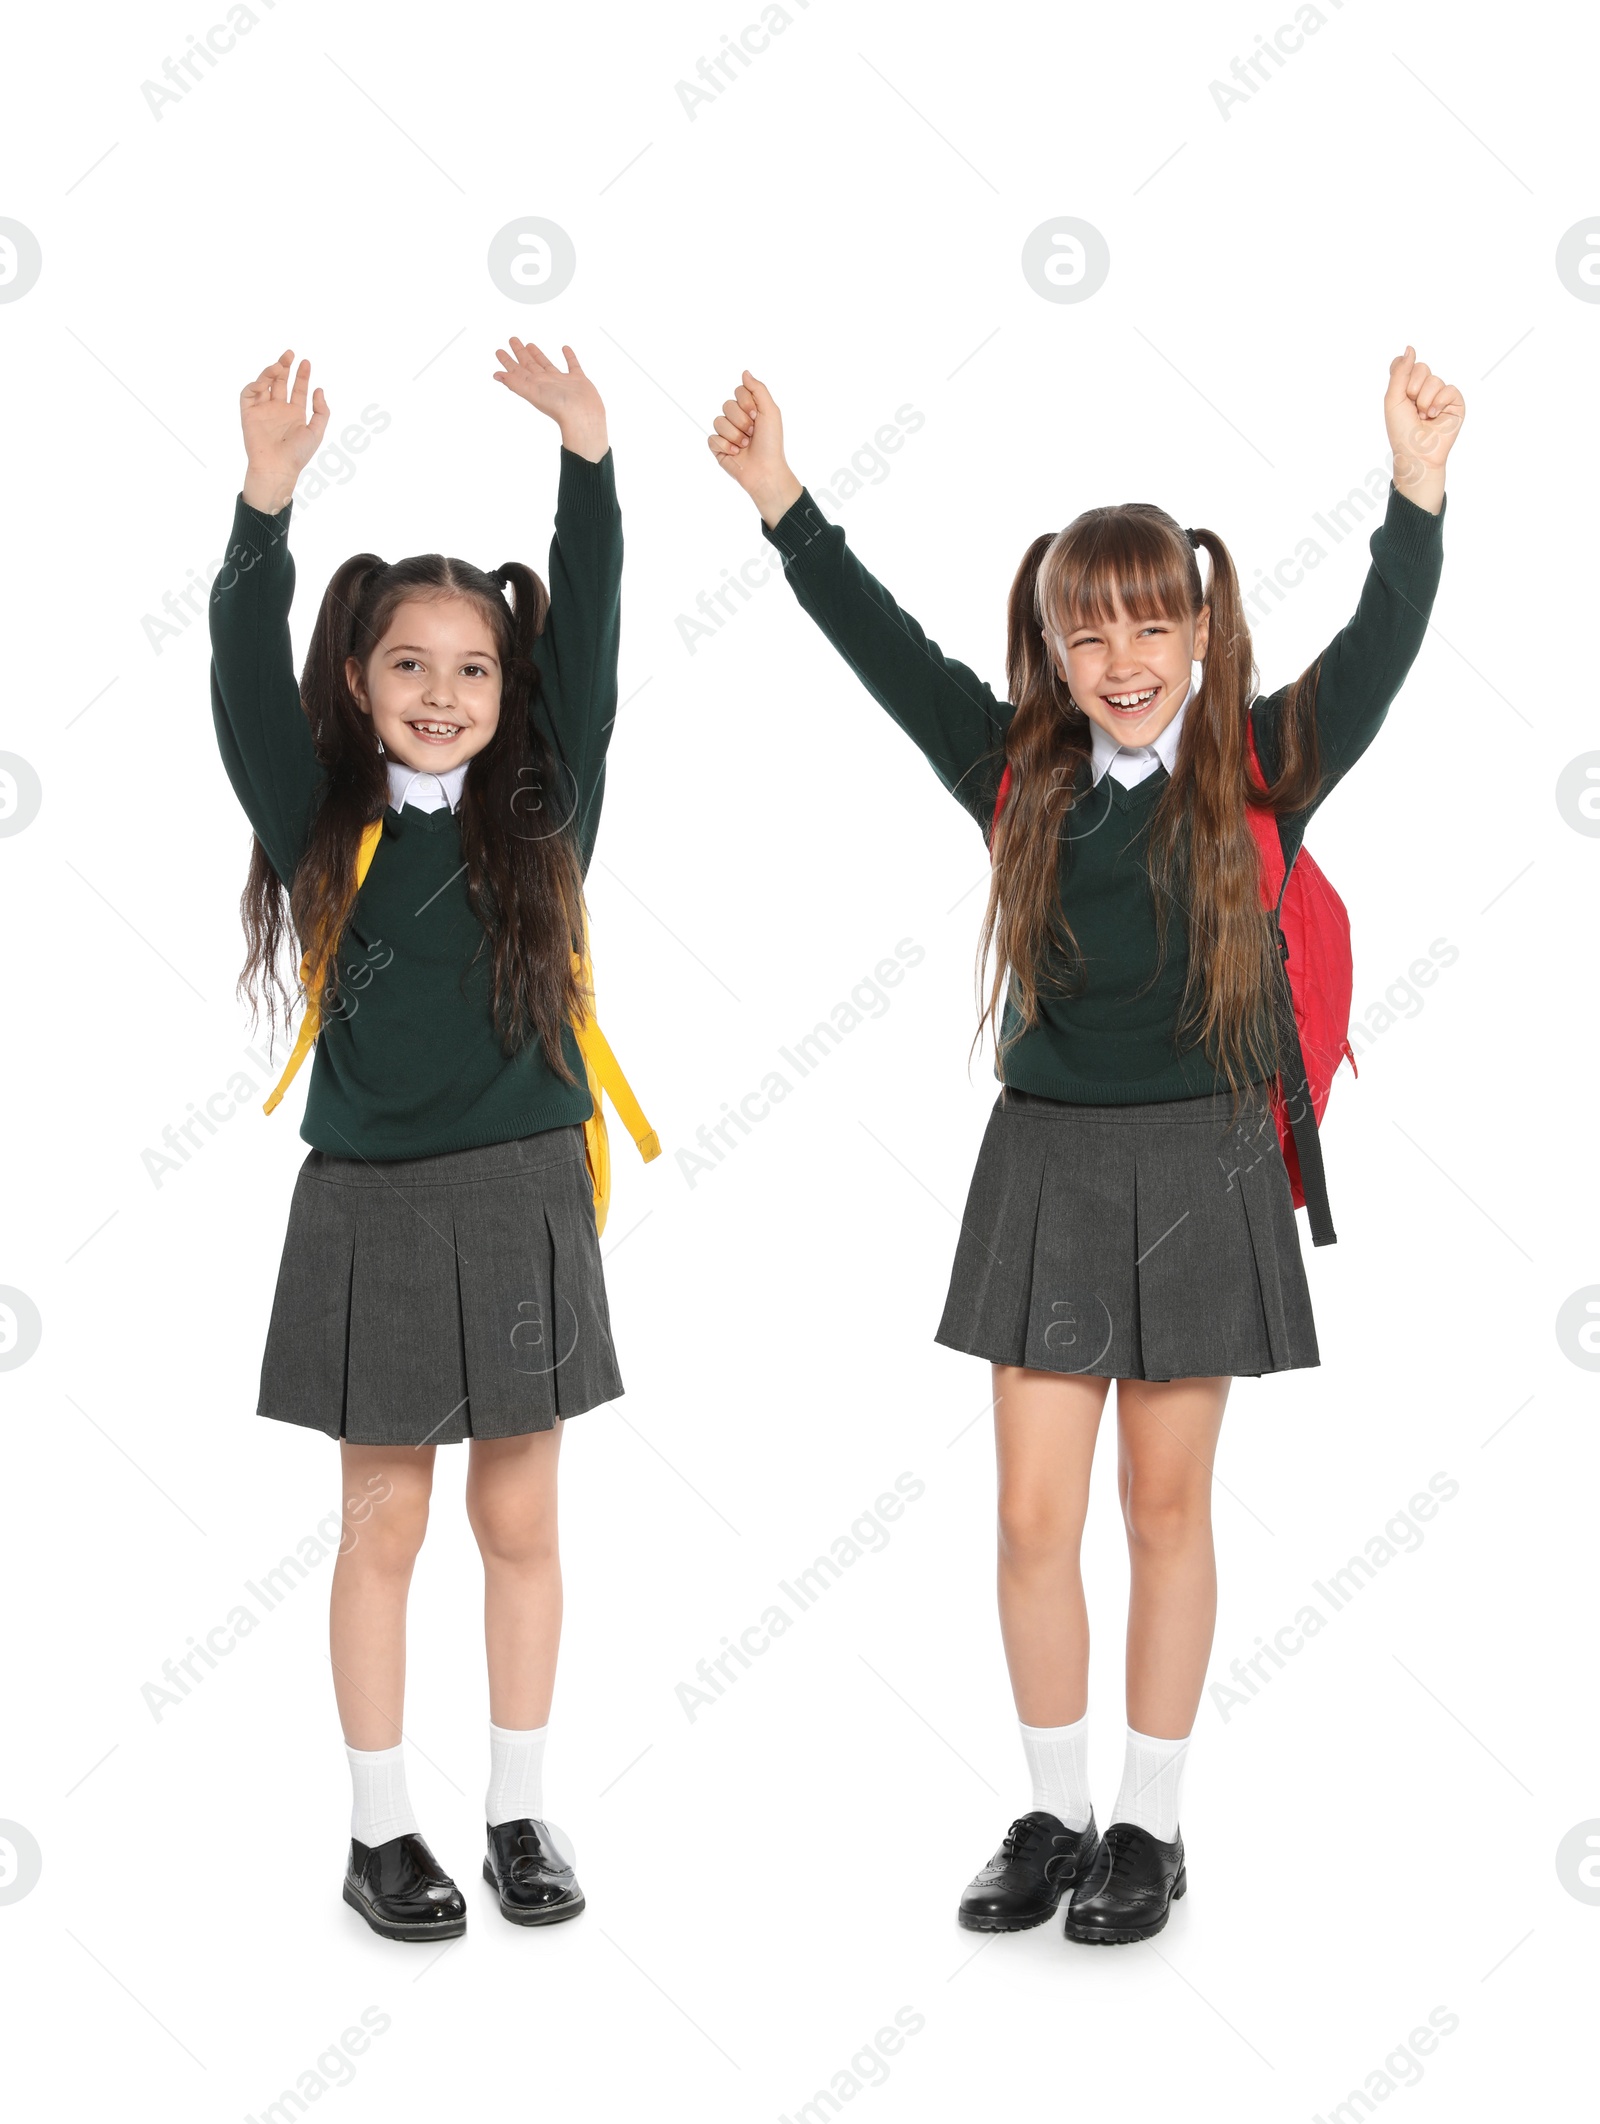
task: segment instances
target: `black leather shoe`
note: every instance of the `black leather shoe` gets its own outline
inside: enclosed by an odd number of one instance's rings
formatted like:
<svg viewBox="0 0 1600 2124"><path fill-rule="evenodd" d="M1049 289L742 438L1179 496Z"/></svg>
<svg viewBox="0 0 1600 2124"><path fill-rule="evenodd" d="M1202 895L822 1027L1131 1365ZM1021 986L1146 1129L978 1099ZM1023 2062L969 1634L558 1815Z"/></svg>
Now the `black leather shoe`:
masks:
<svg viewBox="0 0 1600 2124"><path fill-rule="evenodd" d="M488 1849L483 1868L484 1879L497 1891L501 1912L511 1922L527 1925L556 1923L577 1915L586 1905L572 1869L560 1855L544 1822L522 1817L499 1825L487 1825Z"/></svg>
<svg viewBox="0 0 1600 2124"><path fill-rule="evenodd" d="M1100 1860L1073 1891L1065 1923L1065 1937L1081 1943L1121 1944L1151 1938L1165 1927L1171 1904L1186 1893L1186 1872L1181 1835L1165 1843L1133 1823L1112 1822L1103 1836Z"/></svg>
<svg viewBox="0 0 1600 2124"><path fill-rule="evenodd" d="M396 1940L443 1940L461 1936L466 1930L466 1901L450 1876L440 1867L420 1833L408 1832L372 1848L353 1838L342 1897L382 1936Z"/></svg>
<svg viewBox="0 0 1600 2124"><path fill-rule="evenodd" d="M1092 1816L1084 1829L1073 1832L1048 1811L1033 1811L1013 1821L995 1855L966 1888L958 1908L958 1924L967 1929L992 1933L1028 1929L1053 1917L1063 1894L1094 1863L1101 1843Z"/></svg>

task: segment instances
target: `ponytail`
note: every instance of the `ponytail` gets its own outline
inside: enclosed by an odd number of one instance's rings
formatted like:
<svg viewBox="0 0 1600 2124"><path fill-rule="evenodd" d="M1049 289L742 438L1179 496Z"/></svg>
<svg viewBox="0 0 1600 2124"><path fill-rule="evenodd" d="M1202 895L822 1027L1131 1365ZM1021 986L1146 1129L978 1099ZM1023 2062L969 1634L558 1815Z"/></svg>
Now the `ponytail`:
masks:
<svg viewBox="0 0 1600 2124"><path fill-rule="evenodd" d="M352 848L363 826L382 809L371 801L386 783L372 718L362 714L348 687L345 661L354 652L356 614L388 564L375 554L360 553L343 562L329 582L318 611L300 683L301 707L309 726L313 751L328 777L323 809L333 805L330 821L342 822L331 832L315 832L292 880L280 880L258 835L254 840L240 908L248 954L235 993L251 1000L253 1029L264 997L270 1041L277 1032L280 1008L286 1032L293 1005L281 972L281 953L292 927L306 950L312 950L312 937L341 934L355 900L353 860L341 857L346 840ZM337 967L332 966L329 1005L337 992ZM329 875L329 860L337 852L336 876Z"/></svg>
<svg viewBox="0 0 1600 2124"><path fill-rule="evenodd" d="M1078 949L1059 892L1060 848L1080 766L1092 750L1092 726L1059 675L1043 629L1039 596L1040 569L1060 537L1046 532L1032 541L1013 580L1007 608L1007 685L1015 711L1006 736L1006 760L1012 775L1007 801L992 831L990 891L979 936L977 964L981 1011L974 1046L988 1026L999 1055L1038 1018L1038 974L1052 950L1070 961ZM1009 1040L1001 1041L1001 1009L1008 971L1016 1020ZM987 999L982 996L982 969L994 956Z"/></svg>

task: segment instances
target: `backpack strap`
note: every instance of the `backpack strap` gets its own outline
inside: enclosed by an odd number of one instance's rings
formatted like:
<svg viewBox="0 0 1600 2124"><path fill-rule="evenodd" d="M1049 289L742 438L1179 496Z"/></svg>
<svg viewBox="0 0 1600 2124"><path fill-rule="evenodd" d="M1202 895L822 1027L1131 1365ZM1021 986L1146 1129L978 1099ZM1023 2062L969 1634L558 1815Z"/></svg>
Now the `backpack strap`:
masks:
<svg viewBox="0 0 1600 2124"><path fill-rule="evenodd" d="M582 951L572 953L572 965L578 979L582 1000L579 1014L572 1020L574 1035L582 1058L592 1106L591 1114L582 1125L586 1161L593 1194L597 1238L605 1233L611 1188L611 1164L603 1097L608 1095L646 1163L661 1155L659 1137L650 1126L595 1016L587 907L583 907Z"/></svg>
<svg viewBox="0 0 1600 2124"><path fill-rule="evenodd" d="M584 913L584 951L572 956L585 1001L582 1017L574 1022L574 1033L589 1074L607 1094L646 1163L660 1156L660 1143L594 1015L592 966L590 961L587 909Z"/></svg>
<svg viewBox="0 0 1600 2124"><path fill-rule="evenodd" d="M320 998L326 975L329 954L325 952L315 959L309 949L302 958L300 978L305 1004L299 1035L282 1076L262 1108L265 1114L273 1113L318 1037L321 1019ZM356 888L359 893L383 831L383 821L381 817L364 828L357 854L356 869Z"/></svg>
<svg viewBox="0 0 1600 2124"><path fill-rule="evenodd" d="M649 1123L603 1032L591 1016L575 1032L579 1047L587 1066L612 1102L645 1162L650 1162L660 1155L661 1148L658 1135Z"/></svg>
<svg viewBox="0 0 1600 2124"><path fill-rule="evenodd" d="M1273 1005L1280 1044L1279 1084L1293 1140L1313 1245L1336 1243L1319 1135L1295 1013L1293 992L1288 972L1289 946L1280 921L1291 867L1285 864L1277 816L1254 806L1246 811L1262 858L1264 902L1270 906L1281 978L1274 983ZM1267 787L1256 746L1252 714L1246 714L1250 778L1257 789Z"/></svg>
<svg viewBox="0 0 1600 2124"><path fill-rule="evenodd" d="M994 832L998 825L1001 813L1012 785L1013 776L1011 764L1008 759L1004 765L991 821L990 834L991 847Z"/></svg>

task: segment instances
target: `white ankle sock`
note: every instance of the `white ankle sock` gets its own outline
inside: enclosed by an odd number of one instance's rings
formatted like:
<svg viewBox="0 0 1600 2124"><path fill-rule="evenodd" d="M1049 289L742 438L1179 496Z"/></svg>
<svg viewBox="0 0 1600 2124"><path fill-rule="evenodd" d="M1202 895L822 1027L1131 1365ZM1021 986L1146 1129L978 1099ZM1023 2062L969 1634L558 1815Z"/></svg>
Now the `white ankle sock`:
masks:
<svg viewBox="0 0 1600 2124"><path fill-rule="evenodd" d="M1033 1727L1018 1721L1033 1790L1032 1808L1054 1814L1071 1831L1086 1827L1092 1812L1088 1786L1087 1755L1087 1714L1074 1724L1050 1728Z"/></svg>
<svg viewBox="0 0 1600 2124"><path fill-rule="evenodd" d="M1172 1842L1178 1834L1178 1802L1189 1737L1174 1739L1144 1735L1128 1727L1124 1773L1110 1821L1131 1822L1162 1842Z"/></svg>
<svg viewBox="0 0 1600 2124"><path fill-rule="evenodd" d="M346 1746L353 1781L352 1838L372 1848L408 1832L416 1832L419 1826L408 1796L403 1755L403 1742L385 1750L362 1751Z"/></svg>
<svg viewBox="0 0 1600 2124"><path fill-rule="evenodd" d="M532 1729L502 1729L490 1721L491 1775L486 1800L486 1820L490 1827L523 1818L542 1819L542 1762L548 1726Z"/></svg>

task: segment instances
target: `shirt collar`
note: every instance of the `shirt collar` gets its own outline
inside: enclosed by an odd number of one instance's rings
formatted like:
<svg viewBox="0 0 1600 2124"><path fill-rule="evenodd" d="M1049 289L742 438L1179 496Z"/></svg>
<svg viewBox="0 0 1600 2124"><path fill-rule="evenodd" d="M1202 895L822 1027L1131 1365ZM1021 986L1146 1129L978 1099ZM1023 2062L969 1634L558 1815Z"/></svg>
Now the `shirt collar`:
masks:
<svg viewBox="0 0 1600 2124"><path fill-rule="evenodd" d="M427 770L416 770L390 756L385 755L391 804L397 812L409 801L413 807L428 813L446 806L453 812L458 804L470 760L440 774Z"/></svg>
<svg viewBox="0 0 1600 2124"><path fill-rule="evenodd" d="M1192 679L1178 710L1151 746L1123 747L1096 722L1091 722L1092 740L1092 786L1097 786L1118 754L1125 751L1136 757L1153 752L1169 775L1173 774L1183 720L1186 709L1196 690Z"/></svg>

